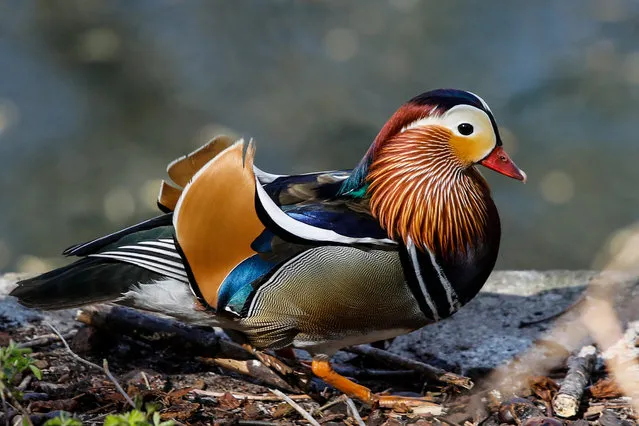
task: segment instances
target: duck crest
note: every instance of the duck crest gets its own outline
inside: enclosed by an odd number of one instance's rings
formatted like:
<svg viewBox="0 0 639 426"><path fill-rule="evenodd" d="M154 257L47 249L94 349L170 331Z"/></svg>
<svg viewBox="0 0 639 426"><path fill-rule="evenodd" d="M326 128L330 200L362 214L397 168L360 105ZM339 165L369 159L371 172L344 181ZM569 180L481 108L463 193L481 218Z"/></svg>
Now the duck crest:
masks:
<svg viewBox="0 0 639 426"><path fill-rule="evenodd" d="M367 179L371 210L393 239L400 238L407 246L410 241L423 252L433 252L445 259L452 255L465 254L481 243L487 237L491 199L487 183L474 167L466 168L460 167L447 141L451 134L443 127L431 126L427 128L413 128L397 134L380 146L368 170Z"/></svg>

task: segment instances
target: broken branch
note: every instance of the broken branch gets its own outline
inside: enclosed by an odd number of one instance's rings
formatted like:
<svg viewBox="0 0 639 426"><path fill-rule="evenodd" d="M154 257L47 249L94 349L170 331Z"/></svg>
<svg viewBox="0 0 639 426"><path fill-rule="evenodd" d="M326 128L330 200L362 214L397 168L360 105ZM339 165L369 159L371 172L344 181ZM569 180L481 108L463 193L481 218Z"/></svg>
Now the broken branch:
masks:
<svg viewBox="0 0 639 426"><path fill-rule="evenodd" d="M467 389L471 389L474 385L471 379L467 377L448 372L444 370L427 364L422 362L402 357L384 350L375 348L365 345L359 345L345 349L346 351L370 358L396 368L407 369L420 373L424 378L435 380L445 383L452 384Z"/></svg>
<svg viewBox="0 0 639 426"><path fill-rule="evenodd" d="M562 417L571 417L577 414L584 391L589 382L591 374L595 364L596 358L596 350L594 346L587 346L582 348L578 355L570 358L568 362L568 372L557 394L551 403L556 414Z"/></svg>
<svg viewBox="0 0 639 426"><path fill-rule="evenodd" d="M205 364L214 365L242 374L252 377L259 380L268 385L277 387L285 390L291 392L297 391L268 367L258 360L240 360L221 358L199 358L199 360Z"/></svg>
<svg viewBox="0 0 639 426"><path fill-rule="evenodd" d="M260 395L241 393L230 393L233 397L239 400L256 401L281 401L280 397L273 395ZM204 397L220 398L224 396L230 392L219 392L202 390L196 389L192 389L190 393ZM310 396L303 394L296 395L287 395L293 400L313 400Z"/></svg>
<svg viewBox="0 0 639 426"><path fill-rule="evenodd" d="M240 345L220 338L213 329L209 329L183 324L176 321L148 314L126 307L107 305L95 305L86 307L78 311L76 319L85 324L98 328L133 337L149 343L154 343L161 341L165 345L175 348L182 348L195 355L209 356L214 355L222 357L245 360L253 357Z"/></svg>

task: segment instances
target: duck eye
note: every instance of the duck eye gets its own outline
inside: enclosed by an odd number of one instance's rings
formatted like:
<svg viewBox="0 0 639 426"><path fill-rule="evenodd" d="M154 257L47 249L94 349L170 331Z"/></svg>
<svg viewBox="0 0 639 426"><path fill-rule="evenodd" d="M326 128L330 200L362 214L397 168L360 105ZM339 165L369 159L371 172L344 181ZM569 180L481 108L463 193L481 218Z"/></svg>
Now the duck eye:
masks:
<svg viewBox="0 0 639 426"><path fill-rule="evenodd" d="M467 136L472 134L474 130L474 127L469 123L463 123L459 125L458 126L458 130L462 135Z"/></svg>

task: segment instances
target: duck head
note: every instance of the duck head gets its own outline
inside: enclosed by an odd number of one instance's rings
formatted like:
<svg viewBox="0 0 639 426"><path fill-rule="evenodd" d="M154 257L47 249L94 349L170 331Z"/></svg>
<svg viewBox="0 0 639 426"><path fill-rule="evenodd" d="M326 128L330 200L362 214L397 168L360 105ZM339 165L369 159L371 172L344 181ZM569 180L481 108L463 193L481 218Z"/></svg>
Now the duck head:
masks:
<svg viewBox="0 0 639 426"><path fill-rule="evenodd" d="M516 166L503 149L496 122L488 106L482 99L470 92L450 89L442 89L424 93L410 100L396 111L381 130L370 148L348 181L343 184L342 193L360 193L370 197L371 210L392 238L398 238L407 244L411 243L424 250L428 250L444 255L451 252L463 252L484 241L491 224L499 224L498 216L495 221L489 216L496 213L487 184L475 166L482 165L506 176L525 182L526 174Z"/></svg>

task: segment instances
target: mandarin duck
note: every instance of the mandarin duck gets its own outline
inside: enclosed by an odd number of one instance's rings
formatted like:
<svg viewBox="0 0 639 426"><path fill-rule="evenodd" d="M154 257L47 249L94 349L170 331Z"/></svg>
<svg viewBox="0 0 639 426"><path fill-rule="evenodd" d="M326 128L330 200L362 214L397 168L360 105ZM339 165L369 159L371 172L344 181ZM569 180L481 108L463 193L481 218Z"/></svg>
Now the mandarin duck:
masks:
<svg viewBox="0 0 639 426"><path fill-rule="evenodd" d="M166 213L106 236L68 248L63 254L82 257L74 263L19 283L11 294L26 306L47 309L66 308L107 301L169 315L189 323L221 327L241 333L255 349L303 348L312 355L312 373L336 388L367 403L399 397L377 395L333 371L329 359L339 348L396 337L452 315L480 291L496 263L500 241L500 220L488 186L475 165L481 165L522 182L527 177L506 155L492 111L480 97L467 91L444 89L421 94L400 107L383 127L355 169L294 175L273 175L253 166L254 144L219 137L198 150L169 164L168 173L174 184L163 182L157 205Z"/></svg>

